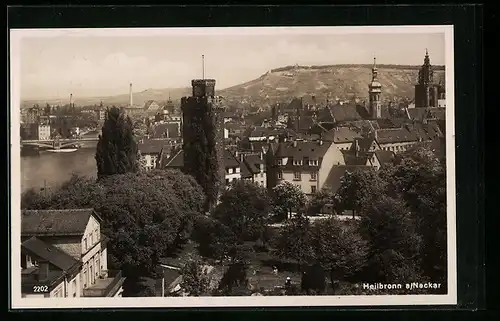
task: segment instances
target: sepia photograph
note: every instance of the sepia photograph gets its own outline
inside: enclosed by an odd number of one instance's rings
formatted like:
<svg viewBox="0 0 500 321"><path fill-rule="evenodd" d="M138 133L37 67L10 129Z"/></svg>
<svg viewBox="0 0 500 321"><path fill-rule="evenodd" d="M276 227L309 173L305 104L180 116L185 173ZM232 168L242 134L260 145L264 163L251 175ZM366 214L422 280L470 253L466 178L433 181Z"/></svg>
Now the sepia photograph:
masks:
<svg viewBox="0 0 500 321"><path fill-rule="evenodd" d="M457 304L453 26L423 26L159 28L85 29L14 29L10 31L11 217L11 299L13 308L181 307L445 305Z"/></svg>

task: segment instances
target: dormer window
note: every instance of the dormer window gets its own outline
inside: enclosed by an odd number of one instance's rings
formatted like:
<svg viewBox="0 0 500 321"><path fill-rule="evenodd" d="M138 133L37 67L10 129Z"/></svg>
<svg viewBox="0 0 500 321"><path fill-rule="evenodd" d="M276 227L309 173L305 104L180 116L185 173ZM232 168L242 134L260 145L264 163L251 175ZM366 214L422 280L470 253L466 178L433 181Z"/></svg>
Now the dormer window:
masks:
<svg viewBox="0 0 500 321"><path fill-rule="evenodd" d="M283 160L279 159L278 158L277 163L280 167L282 165L282 161Z"/></svg>
<svg viewBox="0 0 500 321"><path fill-rule="evenodd" d="M296 166L301 166L303 165L303 161L302 160L294 159L293 161L293 165Z"/></svg>
<svg viewBox="0 0 500 321"><path fill-rule="evenodd" d="M309 166L318 166L318 160L309 160Z"/></svg>

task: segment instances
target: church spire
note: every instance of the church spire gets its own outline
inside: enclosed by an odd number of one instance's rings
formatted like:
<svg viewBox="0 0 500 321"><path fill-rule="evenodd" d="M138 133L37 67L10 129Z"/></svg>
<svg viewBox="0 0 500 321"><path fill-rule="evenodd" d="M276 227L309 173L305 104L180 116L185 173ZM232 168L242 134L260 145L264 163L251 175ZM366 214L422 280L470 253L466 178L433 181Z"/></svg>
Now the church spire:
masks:
<svg viewBox="0 0 500 321"><path fill-rule="evenodd" d="M426 47L426 51L424 61L424 65L426 65L426 66L430 65L430 61L429 54L427 49Z"/></svg>
<svg viewBox="0 0 500 321"><path fill-rule="evenodd" d="M376 65L376 57L374 57L373 60L374 60L372 70L372 81L375 81L377 79L378 71Z"/></svg>

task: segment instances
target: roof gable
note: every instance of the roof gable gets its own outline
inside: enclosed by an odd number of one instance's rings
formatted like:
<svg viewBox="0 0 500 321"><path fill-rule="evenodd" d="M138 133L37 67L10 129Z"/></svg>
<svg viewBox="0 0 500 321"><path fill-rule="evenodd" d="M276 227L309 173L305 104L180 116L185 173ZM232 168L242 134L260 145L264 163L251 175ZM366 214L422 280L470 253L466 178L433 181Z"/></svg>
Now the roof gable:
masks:
<svg viewBox="0 0 500 321"><path fill-rule="evenodd" d="M48 244L35 237L32 237L26 241L21 244L22 249L39 258L46 260L53 265L59 269L63 271L67 271L79 263L76 259L50 244Z"/></svg>

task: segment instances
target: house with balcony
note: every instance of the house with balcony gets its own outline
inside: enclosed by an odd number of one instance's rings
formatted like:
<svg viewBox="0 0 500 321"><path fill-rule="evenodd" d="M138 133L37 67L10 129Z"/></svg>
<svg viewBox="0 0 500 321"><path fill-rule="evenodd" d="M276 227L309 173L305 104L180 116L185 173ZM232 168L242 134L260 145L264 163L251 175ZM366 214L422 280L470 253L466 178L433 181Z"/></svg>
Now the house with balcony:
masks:
<svg viewBox="0 0 500 321"><path fill-rule="evenodd" d="M79 296L88 297L121 297L123 290L122 286L125 279L119 271L108 270L107 261L107 239L101 232L101 218L92 208L84 209L36 210L23 210L21 218L21 239L23 243L34 237L44 243L65 253L81 264L79 283ZM44 259L42 255L33 252L33 257L40 257ZM45 258L49 263L49 259Z"/></svg>

